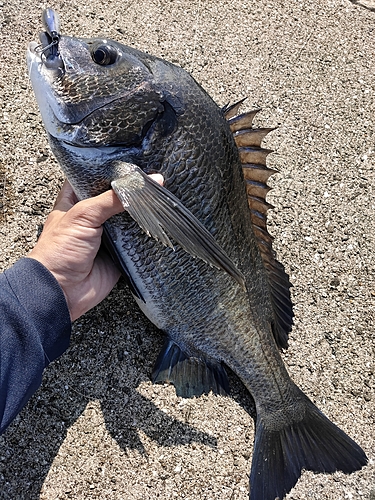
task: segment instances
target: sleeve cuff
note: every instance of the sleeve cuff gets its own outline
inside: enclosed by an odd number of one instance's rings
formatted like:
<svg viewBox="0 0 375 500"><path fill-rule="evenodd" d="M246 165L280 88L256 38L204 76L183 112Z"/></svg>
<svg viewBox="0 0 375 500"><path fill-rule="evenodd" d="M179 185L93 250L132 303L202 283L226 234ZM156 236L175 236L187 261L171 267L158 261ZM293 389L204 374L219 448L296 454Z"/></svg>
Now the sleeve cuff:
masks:
<svg viewBox="0 0 375 500"><path fill-rule="evenodd" d="M49 270L38 261L31 258L22 258L4 273L13 292L33 323L37 328L40 333L40 339L46 358L46 365L61 355L69 346L71 330L71 322L70 315L64 293L58 282Z"/></svg>

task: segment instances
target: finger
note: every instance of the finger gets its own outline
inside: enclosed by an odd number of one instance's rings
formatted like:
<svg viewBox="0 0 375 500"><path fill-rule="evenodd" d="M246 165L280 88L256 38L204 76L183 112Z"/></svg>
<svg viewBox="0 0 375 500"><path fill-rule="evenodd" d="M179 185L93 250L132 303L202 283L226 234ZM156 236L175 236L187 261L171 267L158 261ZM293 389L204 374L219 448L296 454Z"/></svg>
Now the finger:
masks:
<svg viewBox="0 0 375 500"><path fill-rule="evenodd" d="M83 224L89 227L99 227L108 219L114 215L124 211L123 205L122 204L112 189L94 197L78 202L67 215L71 217L73 223ZM151 174L150 177L160 184L163 184L164 180L163 176L160 174Z"/></svg>
<svg viewBox="0 0 375 500"><path fill-rule="evenodd" d="M78 201L72 187L67 179L64 182L55 202L54 209L59 211L66 212Z"/></svg>
<svg viewBox="0 0 375 500"><path fill-rule="evenodd" d="M161 185L163 186L164 182L164 178L163 175L159 174L150 174L149 176L156 182Z"/></svg>
<svg viewBox="0 0 375 500"><path fill-rule="evenodd" d="M69 219L70 223L96 228L101 226L104 222L112 216L125 210L124 209L120 201L117 197L113 190L109 190L95 197L80 201L69 210L65 217Z"/></svg>

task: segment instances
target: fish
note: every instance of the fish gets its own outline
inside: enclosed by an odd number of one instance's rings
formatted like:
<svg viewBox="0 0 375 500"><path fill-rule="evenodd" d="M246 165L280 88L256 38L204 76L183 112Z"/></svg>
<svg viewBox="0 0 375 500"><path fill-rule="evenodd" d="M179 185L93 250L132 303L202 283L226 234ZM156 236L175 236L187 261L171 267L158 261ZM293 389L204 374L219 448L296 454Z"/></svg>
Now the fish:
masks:
<svg viewBox="0 0 375 500"><path fill-rule="evenodd" d="M153 382L173 384L179 397L198 397L209 392L225 395L230 391L226 366L237 375L254 399L256 411L255 434L249 486L250 500L281 500L296 484L303 470L326 473L341 471L348 474L361 469L368 462L363 449L325 416L290 378L280 354L287 346L293 320L289 278L272 248L272 239L267 229L267 211L272 207L266 200L268 178L276 172L267 166L267 156L271 151L262 147L263 138L273 129L254 127L253 120L259 109L240 113L243 99L232 105L218 106L204 89L183 68L108 38L76 38L61 34L57 14L51 9L44 13L44 29L38 42L30 42L27 55L30 78L52 150L78 197L87 198L112 188L124 205L124 212L109 219L104 226L104 244L123 274L140 309L165 335L165 343L156 361L152 376ZM154 173L162 174L165 184L161 187L148 176Z"/></svg>

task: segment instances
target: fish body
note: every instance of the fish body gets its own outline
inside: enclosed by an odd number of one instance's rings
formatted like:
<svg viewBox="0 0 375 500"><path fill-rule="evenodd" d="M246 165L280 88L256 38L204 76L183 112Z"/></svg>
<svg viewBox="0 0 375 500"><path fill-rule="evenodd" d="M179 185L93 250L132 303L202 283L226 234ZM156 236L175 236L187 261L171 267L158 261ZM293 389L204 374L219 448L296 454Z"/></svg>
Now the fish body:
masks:
<svg viewBox="0 0 375 500"><path fill-rule="evenodd" d="M237 107L221 109L186 71L163 60L108 39L82 39L59 35L52 52L47 48L51 35L48 29L41 37L42 47L31 43L28 54L30 76L53 151L78 196L85 199L113 187L127 211L112 218L104 225L108 248L127 278L139 306L154 324L165 332L167 340L155 366L153 380L173 382L178 395L189 397L210 391L223 394L229 390L224 364L238 375L255 400L257 419L250 487L250 500L272 500L283 497L294 486L303 469L326 472L341 470L347 473L360 469L368 461L362 449L325 417L291 380L281 359L279 348L287 346L287 336L292 324L289 281L282 267L275 259L265 226L267 179L271 173L264 164L267 151L259 147L263 132L251 129L252 113L236 116ZM157 188L145 174L161 173L165 180L163 188ZM57 24L49 11L47 26Z"/></svg>

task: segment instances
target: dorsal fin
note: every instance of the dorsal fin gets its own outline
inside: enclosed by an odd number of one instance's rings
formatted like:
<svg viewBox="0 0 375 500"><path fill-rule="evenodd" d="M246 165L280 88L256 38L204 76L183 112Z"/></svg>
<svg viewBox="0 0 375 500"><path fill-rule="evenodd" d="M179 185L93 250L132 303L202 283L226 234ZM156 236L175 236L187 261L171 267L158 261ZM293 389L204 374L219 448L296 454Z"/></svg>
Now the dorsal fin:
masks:
<svg viewBox="0 0 375 500"><path fill-rule="evenodd" d="M275 253L272 248L273 237L267 231L267 210L273 207L266 200L266 195L271 188L267 185L267 179L277 171L266 167L266 156L273 151L261 147L261 141L273 128L252 128L254 116L261 110L254 110L237 115L239 109L244 99L232 105L223 108L223 112L233 134L239 153L245 181L251 222L268 277L274 313L273 333L278 346L286 349L288 345L288 336L293 323L293 313L290 292L291 284L282 264L276 260Z"/></svg>

